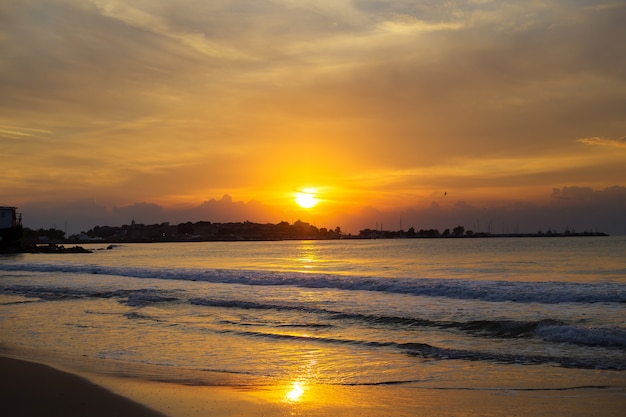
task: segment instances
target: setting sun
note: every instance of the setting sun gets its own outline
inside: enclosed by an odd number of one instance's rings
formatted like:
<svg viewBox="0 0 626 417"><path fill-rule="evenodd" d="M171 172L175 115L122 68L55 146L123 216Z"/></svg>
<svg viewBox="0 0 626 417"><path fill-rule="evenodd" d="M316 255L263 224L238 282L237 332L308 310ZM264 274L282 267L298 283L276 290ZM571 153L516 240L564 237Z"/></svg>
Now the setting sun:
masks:
<svg viewBox="0 0 626 417"><path fill-rule="evenodd" d="M305 208L311 208L318 204L319 200L316 196L317 194L317 190L313 188L307 188L294 194L295 201L300 207Z"/></svg>

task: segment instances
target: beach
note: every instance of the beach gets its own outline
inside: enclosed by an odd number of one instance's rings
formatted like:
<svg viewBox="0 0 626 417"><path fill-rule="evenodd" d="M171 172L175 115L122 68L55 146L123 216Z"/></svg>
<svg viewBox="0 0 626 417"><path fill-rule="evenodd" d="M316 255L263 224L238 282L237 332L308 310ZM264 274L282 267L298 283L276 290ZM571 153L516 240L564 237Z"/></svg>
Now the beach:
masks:
<svg viewBox="0 0 626 417"><path fill-rule="evenodd" d="M58 416L75 417L84 416L101 417L110 416L163 417L163 414L151 410L145 406L113 393L81 377L55 369L45 365L3 357L0 357L0 401L3 416Z"/></svg>
<svg viewBox="0 0 626 417"><path fill-rule="evenodd" d="M582 387L576 390L541 392L518 390L495 390L491 391L406 389L400 397L394 387L393 399L397 403L391 403L388 387L315 387L300 401L290 401L285 397L286 387L203 387L101 377L96 379L102 386L97 385L85 378L61 371L49 366L0 356L0 399L4 416L81 416L190 417L211 416L215 417L238 416L365 416L380 417L388 415L399 416L419 415L428 417L449 416L498 416L507 415L530 416L621 416L626 405L626 395L623 390Z"/></svg>
<svg viewBox="0 0 626 417"><path fill-rule="evenodd" d="M434 416L621 416L626 406L626 283L625 238L471 240L319 241L128 244L109 250L94 244L90 254L19 254L0 258L0 344L3 415L111 415L187 417L266 416L369 416L373 417Z"/></svg>

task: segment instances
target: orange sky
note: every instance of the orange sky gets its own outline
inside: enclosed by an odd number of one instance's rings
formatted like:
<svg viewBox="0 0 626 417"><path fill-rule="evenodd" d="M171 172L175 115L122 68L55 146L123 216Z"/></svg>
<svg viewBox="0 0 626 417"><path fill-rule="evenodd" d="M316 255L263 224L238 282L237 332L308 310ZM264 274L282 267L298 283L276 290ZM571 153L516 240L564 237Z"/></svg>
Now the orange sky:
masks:
<svg viewBox="0 0 626 417"><path fill-rule="evenodd" d="M299 216L292 194L305 187L317 187L321 202L307 213L313 218L334 223L346 214L357 216L366 206L381 210L423 209L435 202L445 208L461 202L482 207L524 202L549 203L555 188L578 187L597 190L626 185L626 6L623 1L545 0L388 1L368 0L149 0L18 0L5 2L0 8L0 143L3 159L0 181L0 205L64 204L88 200L108 209L150 202L165 208L193 207L228 193L236 201L257 201L293 217Z"/></svg>

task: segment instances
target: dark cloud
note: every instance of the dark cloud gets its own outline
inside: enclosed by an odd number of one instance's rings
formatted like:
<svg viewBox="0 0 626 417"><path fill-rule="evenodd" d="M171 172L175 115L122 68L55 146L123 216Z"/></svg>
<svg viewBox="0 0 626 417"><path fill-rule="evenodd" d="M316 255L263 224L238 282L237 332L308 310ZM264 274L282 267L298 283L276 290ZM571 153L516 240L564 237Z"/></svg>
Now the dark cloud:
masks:
<svg viewBox="0 0 626 417"><path fill-rule="evenodd" d="M410 209L402 213L405 230L410 226L427 229L433 227L443 229L462 225L467 229L484 232L500 233L523 232L528 233L550 229L562 232L568 229L578 231L601 231L611 234L626 235L626 187L614 186L601 190L596 190L586 187L565 187L553 190L550 200L543 203L513 202L495 206L481 206L460 202L451 207L443 208L436 204L424 209L414 210Z"/></svg>
<svg viewBox="0 0 626 417"><path fill-rule="evenodd" d="M145 224L159 224L166 221L168 217L165 213L164 208L154 203L136 203L128 206L118 207L113 207L110 214L110 222L115 225L124 224L129 224L137 219L137 222Z"/></svg>
<svg viewBox="0 0 626 417"><path fill-rule="evenodd" d="M260 223L267 223L278 222L286 219L285 213L280 210L253 200L248 202L238 201L233 201L232 197L228 195L224 195L220 200L211 199L194 208L183 210L174 210L170 212L170 216L178 219L182 222L192 221L233 222L250 221Z"/></svg>
<svg viewBox="0 0 626 417"><path fill-rule="evenodd" d="M22 205L19 209L23 216L23 224L27 227L34 229L45 228L56 228L67 231L68 235L88 230L96 226L118 226L134 222L142 224L159 224L165 222L176 224L190 221L231 222L251 221L261 223L276 223L286 219L285 213L278 209L253 200L248 202L234 201L229 195L225 195L220 199L210 199L197 206L183 209L179 208L167 209L155 203L135 203L130 205L108 208L92 199L83 200L61 204L53 202L40 201Z"/></svg>
<svg viewBox="0 0 626 417"><path fill-rule="evenodd" d="M67 234L77 233L87 226L92 227L99 224L110 221L109 212L106 206L101 205L92 199L85 199L76 201L60 203L55 201L45 201L41 200L21 205L18 210L22 213L23 218L22 222L24 226L33 229L45 228L43 229L54 228L66 231Z"/></svg>

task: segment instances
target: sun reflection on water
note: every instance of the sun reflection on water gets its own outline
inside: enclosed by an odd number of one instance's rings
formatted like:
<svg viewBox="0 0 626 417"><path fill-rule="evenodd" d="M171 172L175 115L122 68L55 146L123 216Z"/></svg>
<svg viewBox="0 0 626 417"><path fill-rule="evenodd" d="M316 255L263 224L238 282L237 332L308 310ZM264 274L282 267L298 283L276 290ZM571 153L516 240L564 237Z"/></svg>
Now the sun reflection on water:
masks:
<svg viewBox="0 0 626 417"><path fill-rule="evenodd" d="M304 270L303 272L315 268L317 263L319 262L317 251L315 245L311 242L305 241L298 247L299 253L297 257L298 266Z"/></svg>
<svg viewBox="0 0 626 417"><path fill-rule="evenodd" d="M285 398L288 402L296 402L300 400L305 391L303 383L299 381L295 381L291 386L289 391L286 393Z"/></svg>

